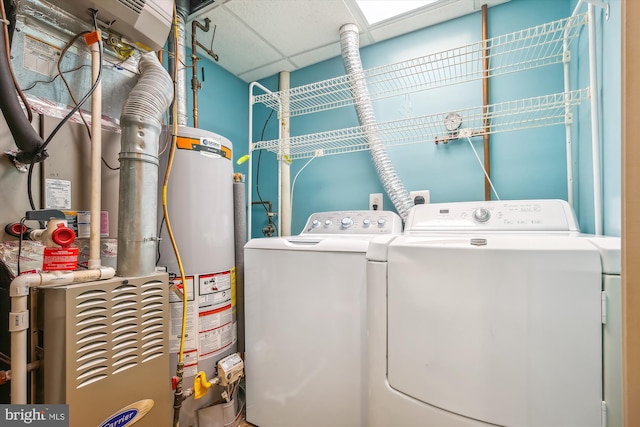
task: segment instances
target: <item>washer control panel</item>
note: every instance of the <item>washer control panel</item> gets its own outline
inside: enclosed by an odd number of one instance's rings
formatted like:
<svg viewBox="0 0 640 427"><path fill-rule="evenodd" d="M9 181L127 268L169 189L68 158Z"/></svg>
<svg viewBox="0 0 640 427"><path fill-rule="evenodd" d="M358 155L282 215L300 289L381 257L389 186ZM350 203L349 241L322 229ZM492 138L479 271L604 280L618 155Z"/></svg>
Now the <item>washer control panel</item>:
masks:
<svg viewBox="0 0 640 427"><path fill-rule="evenodd" d="M301 235L320 234L399 234L402 232L402 220L396 213L388 211L372 211L336 211L316 213L310 216L301 234Z"/></svg>
<svg viewBox="0 0 640 427"><path fill-rule="evenodd" d="M417 205L409 212L404 233L467 230L514 231L579 231L573 210L565 200L519 200L517 201L490 201L464 202Z"/></svg>

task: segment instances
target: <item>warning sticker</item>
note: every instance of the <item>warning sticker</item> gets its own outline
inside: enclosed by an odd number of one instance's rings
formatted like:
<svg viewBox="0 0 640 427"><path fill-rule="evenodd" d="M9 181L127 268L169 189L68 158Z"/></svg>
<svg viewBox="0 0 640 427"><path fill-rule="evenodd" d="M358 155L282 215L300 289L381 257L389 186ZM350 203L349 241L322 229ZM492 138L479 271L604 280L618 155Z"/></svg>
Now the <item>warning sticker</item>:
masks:
<svg viewBox="0 0 640 427"><path fill-rule="evenodd" d="M220 353L230 347L234 341L234 332L233 323L228 323L218 328L199 332L199 348L200 354L199 358L200 360L212 357Z"/></svg>
<svg viewBox="0 0 640 427"><path fill-rule="evenodd" d="M78 247L70 248L53 248L47 247L44 248L43 267L42 266L43 271L71 271L76 270L78 258Z"/></svg>
<svg viewBox="0 0 640 427"><path fill-rule="evenodd" d="M175 278L170 288L169 298L170 306L170 352L179 352L182 329L183 309L183 302L180 295L185 291L180 278ZM197 349L197 312L193 303L187 304L186 331L184 349ZM187 288L187 301L194 301L194 276L186 276Z"/></svg>
<svg viewBox="0 0 640 427"><path fill-rule="evenodd" d="M56 179L45 179L45 208L50 209L62 209L67 210L71 208L71 181Z"/></svg>
<svg viewBox="0 0 640 427"><path fill-rule="evenodd" d="M28 69L37 73L53 77L57 74L57 63L61 53L61 49L27 34L25 34L24 51L24 58L23 62L24 68Z"/></svg>
<svg viewBox="0 0 640 427"><path fill-rule="evenodd" d="M183 373L184 377L191 377L196 375L198 371L198 356L197 349L193 349L185 350L183 353L184 370Z"/></svg>

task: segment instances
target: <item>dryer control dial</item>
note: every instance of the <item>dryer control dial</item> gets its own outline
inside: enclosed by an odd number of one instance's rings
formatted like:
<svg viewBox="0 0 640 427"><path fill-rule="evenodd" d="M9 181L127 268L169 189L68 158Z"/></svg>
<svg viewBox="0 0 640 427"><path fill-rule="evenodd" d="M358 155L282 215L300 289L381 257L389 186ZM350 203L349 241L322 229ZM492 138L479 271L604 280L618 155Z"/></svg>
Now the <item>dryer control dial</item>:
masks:
<svg viewBox="0 0 640 427"><path fill-rule="evenodd" d="M345 217L343 219L342 217L341 224L342 228L347 228L351 227L354 223L351 217Z"/></svg>
<svg viewBox="0 0 640 427"><path fill-rule="evenodd" d="M491 215L489 210L485 208L477 208L473 213L473 217L477 222L484 223L488 221L490 219Z"/></svg>

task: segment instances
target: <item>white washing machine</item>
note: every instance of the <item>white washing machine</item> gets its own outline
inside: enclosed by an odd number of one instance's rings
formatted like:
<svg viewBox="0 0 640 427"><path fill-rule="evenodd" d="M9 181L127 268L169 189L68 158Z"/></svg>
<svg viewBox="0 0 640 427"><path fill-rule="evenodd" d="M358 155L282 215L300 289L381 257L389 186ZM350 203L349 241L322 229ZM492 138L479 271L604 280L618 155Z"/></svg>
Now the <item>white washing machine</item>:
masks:
<svg viewBox="0 0 640 427"><path fill-rule="evenodd" d="M375 238L389 239L401 233L402 221L395 213L384 211L321 212L310 216L302 234L291 237L252 239L245 245L245 360L247 395L247 421L261 427L357 427L366 425L366 295L366 254L370 241Z"/></svg>
<svg viewBox="0 0 640 427"><path fill-rule="evenodd" d="M404 235L391 241L371 242L368 254L369 399L368 416L370 426L483 426L600 427L605 419L617 416L605 413L607 406L615 412L621 410L620 391L618 330L609 338L611 350L605 357L605 372L610 372L608 390L603 388L603 280L620 281L620 242L619 238L587 237L579 234L572 210L566 202L557 200L502 201L421 205L414 207L407 218ZM609 307L619 307L619 301L609 301ZM611 395L611 405L603 402Z"/></svg>

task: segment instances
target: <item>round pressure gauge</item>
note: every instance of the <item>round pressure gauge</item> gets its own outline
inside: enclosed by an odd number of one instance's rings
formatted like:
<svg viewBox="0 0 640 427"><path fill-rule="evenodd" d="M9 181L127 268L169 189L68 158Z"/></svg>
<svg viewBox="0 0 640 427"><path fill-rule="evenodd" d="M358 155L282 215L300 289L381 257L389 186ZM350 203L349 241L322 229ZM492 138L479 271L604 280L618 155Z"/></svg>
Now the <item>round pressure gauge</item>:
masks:
<svg viewBox="0 0 640 427"><path fill-rule="evenodd" d="M454 131L456 130L461 126L462 122L462 117L459 113L455 112L452 112L447 114L444 120L444 122L446 129L450 131Z"/></svg>

